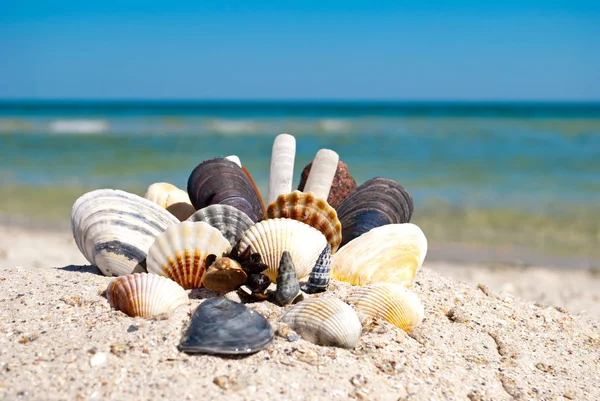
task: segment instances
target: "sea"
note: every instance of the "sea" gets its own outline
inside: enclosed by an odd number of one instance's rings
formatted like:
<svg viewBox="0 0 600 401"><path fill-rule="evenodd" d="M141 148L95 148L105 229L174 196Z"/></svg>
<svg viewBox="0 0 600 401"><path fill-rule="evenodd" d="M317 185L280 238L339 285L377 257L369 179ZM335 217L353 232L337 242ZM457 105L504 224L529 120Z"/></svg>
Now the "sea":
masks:
<svg viewBox="0 0 600 401"><path fill-rule="evenodd" d="M276 135L286 132L296 137L295 187L303 168L321 148L335 149L358 184L377 176L393 178L412 195L416 207L412 221L423 229L430 243L429 258L462 263L495 263L527 266L540 264L560 268L600 268L600 103L476 103L348 102L120 101L0 101L0 219L8 223L44 226L70 226L70 208L79 195L97 188L117 188L142 195L153 182L169 182L183 189L194 166L208 158L237 155L253 177L262 194L266 197L272 144Z"/></svg>

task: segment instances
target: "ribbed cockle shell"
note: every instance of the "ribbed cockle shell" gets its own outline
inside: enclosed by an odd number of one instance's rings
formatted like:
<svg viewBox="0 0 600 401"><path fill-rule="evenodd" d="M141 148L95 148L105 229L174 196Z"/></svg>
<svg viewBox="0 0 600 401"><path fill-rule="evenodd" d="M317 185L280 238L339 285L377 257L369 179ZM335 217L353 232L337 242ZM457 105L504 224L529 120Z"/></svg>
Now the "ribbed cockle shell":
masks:
<svg viewBox="0 0 600 401"><path fill-rule="evenodd" d="M188 221L196 222L201 221L205 222L218 229L230 243L232 247L237 244L242 235L254 224L250 218L242 211L232 206L226 205L216 204L202 208L189 217Z"/></svg>

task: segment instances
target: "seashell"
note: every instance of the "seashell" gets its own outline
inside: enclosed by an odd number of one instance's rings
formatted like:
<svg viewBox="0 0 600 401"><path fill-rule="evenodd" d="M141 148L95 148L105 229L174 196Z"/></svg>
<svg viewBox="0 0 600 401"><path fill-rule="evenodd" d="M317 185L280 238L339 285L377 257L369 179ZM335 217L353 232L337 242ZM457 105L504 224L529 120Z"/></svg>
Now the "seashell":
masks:
<svg viewBox="0 0 600 401"><path fill-rule="evenodd" d="M326 291L330 280L331 270L331 246L329 243L323 250L319 256L316 263L311 272L308 279L307 284L303 287L303 291L312 294Z"/></svg>
<svg viewBox="0 0 600 401"><path fill-rule="evenodd" d="M397 283L407 287L411 285L425 258L427 251L427 239L419 227L410 223L403 224L391 224L375 228L350 242L339 250L332 258L332 277L338 280L347 282L357 285L365 285L380 282Z"/></svg>
<svg viewBox="0 0 600 401"><path fill-rule="evenodd" d="M335 208L353 191L357 188L356 182L350 173L346 164L340 160L338 164L327 200L327 202L331 207ZM298 186L298 190L303 191L312 166L312 162L306 165L301 174L300 182Z"/></svg>
<svg viewBox="0 0 600 401"><path fill-rule="evenodd" d="M339 157L337 153L328 149L320 149L317 153L313 162L311 170L306 182L304 189L305 192L312 192L319 198L327 200L338 165Z"/></svg>
<svg viewBox="0 0 600 401"><path fill-rule="evenodd" d="M251 292L255 294L260 293L264 293L271 283L269 277L264 274L260 273L253 274L249 274L247 280L246 285Z"/></svg>
<svg viewBox="0 0 600 401"><path fill-rule="evenodd" d="M277 136L275 139L272 150L271 162L269 179L268 200L268 204L273 203L279 195L290 193L292 189L293 174L296 149L296 139L291 135L283 133Z"/></svg>
<svg viewBox="0 0 600 401"><path fill-rule="evenodd" d="M262 210L261 219L263 218L266 210L261 195L260 197L260 192L253 179L249 172L244 165L241 168L246 175L251 184L254 189L255 193L258 194L258 199L260 202L261 208Z"/></svg>
<svg viewBox="0 0 600 401"><path fill-rule="evenodd" d="M290 253L288 251L284 251L278 268L277 287L274 296L275 301L282 306L290 305L300 298L302 294L300 288L297 275L295 269Z"/></svg>
<svg viewBox="0 0 600 401"><path fill-rule="evenodd" d="M262 261L269 267L263 272L275 283L277 276L277 271L283 251L290 252L299 278L307 276L314 265L321 251L327 243L325 236L314 228L297 220L276 218L264 220L251 227L242 237L237 249L241 253L249 247L252 253L259 253Z"/></svg>
<svg viewBox="0 0 600 401"><path fill-rule="evenodd" d="M158 236L148 251L147 264L148 272L154 273L171 278L185 289L200 288L202 281L202 277L206 270L206 258L211 254L220 256L230 251L231 247L229 243L219 230L203 222L192 222L186 221L169 227L165 232Z"/></svg>
<svg viewBox="0 0 600 401"><path fill-rule="evenodd" d="M288 218L300 221L315 228L324 234L332 248L332 253L336 252L342 240L342 227L337 217L336 211L323 200L310 193L304 193L299 191L295 191L291 193L280 195L267 209L267 218Z"/></svg>
<svg viewBox="0 0 600 401"><path fill-rule="evenodd" d="M312 298L292 306L283 316L282 321L299 334L307 341L320 345L328 345L346 348L355 348L362 330L361 324L355 311L347 304L336 298Z"/></svg>
<svg viewBox="0 0 600 401"><path fill-rule="evenodd" d="M188 179L187 189L192 203L197 210L213 204L224 204L232 206L247 214L254 223L261 220L264 214L262 203L259 194L246 174L237 164L224 158L217 158L204 161L195 168Z"/></svg>
<svg viewBox="0 0 600 401"><path fill-rule="evenodd" d="M192 317L190 324L178 348L187 353L230 354L235 354L239 355L255 353L268 347L274 339L274 332L268 321L259 313L239 303L223 298L211 298L206 300L197 308Z"/></svg>
<svg viewBox="0 0 600 401"><path fill-rule="evenodd" d="M347 300L356 310L374 318L383 319L406 331L411 331L422 322L424 315L424 308L422 303L416 294L403 286L398 284L384 283L377 283L361 287L354 293Z"/></svg>
<svg viewBox="0 0 600 401"><path fill-rule="evenodd" d="M160 314L166 314L189 301L188 296L184 289L175 282L167 278L153 274L139 273L122 276L112 280L108 286L106 293L109 304L114 308L119 310L132 317L139 316L147 318Z"/></svg>
<svg viewBox="0 0 600 401"><path fill-rule="evenodd" d="M189 217L188 221L196 222L203 221L218 229L222 234L230 243L232 247L235 246L244 233L254 224L250 218L242 211L232 206L219 204L215 204L202 208Z"/></svg>
<svg viewBox="0 0 600 401"><path fill-rule="evenodd" d="M181 221L185 220L193 214L195 210L186 192L169 183L161 182L150 185L145 195L145 198L168 210Z"/></svg>
<svg viewBox="0 0 600 401"><path fill-rule="evenodd" d="M147 253L156 236L166 230L169 226L178 222L177 218L153 202L133 194L118 190L106 189L100 189L86 193L76 200L72 209L71 222L74 239L79 249L89 262L99 268L105 276L118 276L132 273L137 268L143 268Z"/></svg>
<svg viewBox="0 0 600 401"><path fill-rule="evenodd" d="M401 186L393 180L381 177L376 177L362 184L354 191L336 208L338 216L342 226L342 234L343 240L341 246L367 232L373 228L388 224L397 224L409 222L413 212L413 202L409 193Z"/></svg>
<svg viewBox="0 0 600 401"><path fill-rule="evenodd" d="M241 265L234 260L227 257L222 257L216 259L207 269L202 279L203 286L211 290L226 292L233 291L246 282L247 278L247 274L242 269Z"/></svg>

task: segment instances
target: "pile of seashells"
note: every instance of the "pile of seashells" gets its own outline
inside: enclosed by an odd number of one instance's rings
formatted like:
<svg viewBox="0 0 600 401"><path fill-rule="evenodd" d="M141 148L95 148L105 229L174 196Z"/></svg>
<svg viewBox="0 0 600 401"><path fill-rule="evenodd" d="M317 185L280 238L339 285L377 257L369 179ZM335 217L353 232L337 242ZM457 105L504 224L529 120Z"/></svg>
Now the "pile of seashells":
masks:
<svg viewBox="0 0 600 401"><path fill-rule="evenodd" d="M426 256L427 241L419 226L409 223L413 210L412 198L398 183L386 178L374 178L357 187L350 177L354 190L348 195L330 192L340 178L339 156L331 150L322 149L317 153L302 191L292 191L293 170L296 144L294 136L282 133L274 141L269 178L268 203L266 208L250 175L236 156L206 160L193 169L188 181L187 192L167 183L157 183L150 186L144 198L120 190L100 189L84 194L73 204L71 220L73 233L77 245L87 260L108 276L119 276L108 284L106 295L111 306L131 316L149 317L168 313L189 301L186 290L205 287L223 296L205 300L198 307L180 344L180 350L190 353L247 354L263 350L273 342L274 332L269 322L257 312L223 295L235 290L244 301L268 300L287 308L280 320L306 340L317 344L353 348L361 335L362 327L357 313L385 320L408 332L421 323L424 313L422 302L409 289ZM331 278L358 286L345 301L318 295L327 290ZM342 201L334 208L328 202L332 195ZM306 278L301 288L299 280Z"/></svg>

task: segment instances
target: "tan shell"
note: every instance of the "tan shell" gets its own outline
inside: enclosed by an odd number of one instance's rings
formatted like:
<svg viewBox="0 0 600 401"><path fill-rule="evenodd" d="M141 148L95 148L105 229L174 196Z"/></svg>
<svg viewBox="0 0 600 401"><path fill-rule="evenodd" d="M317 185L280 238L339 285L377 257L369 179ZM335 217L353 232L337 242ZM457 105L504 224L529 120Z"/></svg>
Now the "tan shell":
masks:
<svg viewBox="0 0 600 401"><path fill-rule="evenodd" d="M334 254L337 250L342 240L342 228L336 212L325 200L319 198L312 193L306 193L298 191L294 191L288 194L282 194L267 208L267 218L288 218L300 221L315 228L324 234L328 242L331 246L331 253Z"/></svg>
<svg viewBox="0 0 600 401"><path fill-rule="evenodd" d="M399 284L381 283L377 283L361 287L349 297L347 301L358 311L374 318L383 319L406 331L411 331L422 322L424 315L424 311L423 304L415 293Z"/></svg>
<svg viewBox="0 0 600 401"><path fill-rule="evenodd" d="M336 298L314 298L299 303L287 310L282 319L282 321L299 334L307 341L313 342L318 345L328 345L346 348L354 348L356 345L361 334L362 327L356 312L347 304Z"/></svg>
<svg viewBox="0 0 600 401"><path fill-rule="evenodd" d="M167 210L175 216L181 221L183 221L190 217L195 211L195 210L186 191L182 190L171 184L165 182L161 182L150 185L145 195L145 198L157 204Z"/></svg>
<svg viewBox="0 0 600 401"><path fill-rule="evenodd" d="M262 262L269 267L263 273L269 277L272 282L276 281L278 268L283 252L288 251L291 255L299 279L309 275L319 255L327 243L325 236L313 227L293 219L276 218L264 220L249 228L241 238L238 249L241 254L249 246L252 253L260 253Z"/></svg>
<svg viewBox="0 0 600 401"><path fill-rule="evenodd" d="M171 226L162 234L158 236L148 251L147 264L148 272L168 277L175 281L185 289L200 288L202 281L202 277L206 270L205 262L208 255L213 254L219 257L231 251L231 247L229 243L219 230L203 222L192 222L186 221Z"/></svg>
<svg viewBox="0 0 600 401"><path fill-rule="evenodd" d="M203 286L214 291L220 291L224 292L233 291L246 282L247 278L247 274L242 269L239 263L236 261L227 257L222 257L216 259L208 268L202 279Z"/></svg>
<svg viewBox="0 0 600 401"><path fill-rule="evenodd" d="M421 229L416 225L409 223L402 224L391 224L377 227L351 241L340 249L332 258L332 278L358 285L365 285L380 282L387 282L399 284L409 287L412 283L416 274L420 269L427 252L427 240Z"/></svg>
<svg viewBox="0 0 600 401"><path fill-rule="evenodd" d="M187 294L183 288L175 282L167 278L153 274L139 273L127 275L112 280L108 286L106 293L109 304L113 307L133 317L137 316L149 318L155 315L168 313L180 306L186 304L189 300Z"/></svg>

